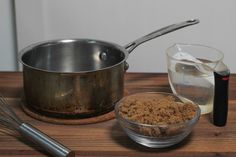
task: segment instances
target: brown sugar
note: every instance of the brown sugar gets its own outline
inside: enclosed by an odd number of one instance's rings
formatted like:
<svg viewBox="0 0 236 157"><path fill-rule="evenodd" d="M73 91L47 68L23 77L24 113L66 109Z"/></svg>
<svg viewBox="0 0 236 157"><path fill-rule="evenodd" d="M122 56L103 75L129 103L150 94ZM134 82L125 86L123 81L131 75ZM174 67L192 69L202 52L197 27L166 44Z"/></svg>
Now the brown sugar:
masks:
<svg viewBox="0 0 236 157"><path fill-rule="evenodd" d="M132 95L128 97L121 102L119 110L119 114L124 118L139 123L153 125L160 125L160 127L152 128L153 129L148 128L148 129L144 127L139 129L142 133L146 135L159 136L171 135L177 133L180 129L184 127L182 123L191 120L195 116L197 109L197 105L190 103L185 103L179 102L172 96L162 96L154 94L148 94L138 94ZM175 126L170 124L182 124Z"/></svg>

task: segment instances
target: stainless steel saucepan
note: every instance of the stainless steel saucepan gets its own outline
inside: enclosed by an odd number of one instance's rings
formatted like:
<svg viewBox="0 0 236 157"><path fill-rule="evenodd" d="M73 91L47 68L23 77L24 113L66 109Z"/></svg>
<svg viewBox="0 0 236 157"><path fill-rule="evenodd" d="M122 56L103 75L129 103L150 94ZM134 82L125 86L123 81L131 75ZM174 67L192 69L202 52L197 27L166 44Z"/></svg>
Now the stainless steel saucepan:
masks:
<svg viewBox="0 0 236 157"><path fill-rule="evenodd" d="M194 19L165 27L138 39L128 44L124 47L113 43L96 40L86 39L71 39L55 40L37 43L25 48L20 52L19 59L23 66L23 79L25 100L28 108L35 111L50 117L71 118L83 118L103 114L110 111L114 108L114 103L121 99L123 97L124 85L124 74L128 67L126 61L130 52L142 43L157 37L179 29L188 26L199 23L199 20Z"/></svg>

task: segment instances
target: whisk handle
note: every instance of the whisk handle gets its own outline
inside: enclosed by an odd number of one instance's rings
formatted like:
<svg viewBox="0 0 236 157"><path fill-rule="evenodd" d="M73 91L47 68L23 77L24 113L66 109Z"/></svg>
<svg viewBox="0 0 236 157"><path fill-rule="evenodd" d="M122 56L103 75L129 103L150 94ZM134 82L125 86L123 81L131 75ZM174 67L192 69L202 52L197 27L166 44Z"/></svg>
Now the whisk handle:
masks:
<svg viewBox="0 0 236 157"><path fill-rule="evenodd" d="M19 131L21 135L27 138L33 142L37 144L47 151L47 152L56 157L74 157L75 155L75 153L71 150L68 148L67 148L58 142L48 136L40 131L29 124L25 123L22 123L19 128Z"/></svg>

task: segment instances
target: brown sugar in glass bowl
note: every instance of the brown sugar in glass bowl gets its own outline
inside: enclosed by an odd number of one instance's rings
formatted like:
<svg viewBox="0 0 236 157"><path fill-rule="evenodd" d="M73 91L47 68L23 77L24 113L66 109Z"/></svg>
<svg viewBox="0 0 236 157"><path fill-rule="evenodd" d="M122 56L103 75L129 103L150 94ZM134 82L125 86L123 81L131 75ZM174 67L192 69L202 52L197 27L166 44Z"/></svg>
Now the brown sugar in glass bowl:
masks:
<svg viewBox="0 0 236 157"><path fill-rule="evenodd" d="M198 106L189 100L186 99L186 102L182 102L178 97L170 93L158 92L146 92L144 93L138 93L125 97L119 101L116 105L115 109L116 117L123 129L131 139L142 145L154 148L161 148L170 146L180 142L191 133L193 127L199 119L200 115L200 110Z"/></svg>

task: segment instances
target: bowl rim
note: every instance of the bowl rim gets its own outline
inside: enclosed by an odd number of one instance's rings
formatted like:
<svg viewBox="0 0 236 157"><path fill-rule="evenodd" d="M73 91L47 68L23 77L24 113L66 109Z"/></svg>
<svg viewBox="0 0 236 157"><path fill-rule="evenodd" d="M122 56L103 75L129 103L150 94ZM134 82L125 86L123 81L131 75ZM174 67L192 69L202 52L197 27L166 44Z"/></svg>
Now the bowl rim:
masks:
<svg viewBox="0 0 236 157"><path fill-rule="evenodd" d="M199 106L195 103L194 103L190 100L186 98L185 99L197 106L197 110L195 116L190 120L184 122L173 124L155 124L157 125L147 124L141 123L130 120L123 117L119 114L119 107L122 101L127 98L127 97L136 95L141 94L159 94L170 95L175 97L179 99L178 95L172 94L174 93L162 92L138 92L126 96L119 100L115 105L115 115L119 122L119 120L120 120L126 123L128 123L134 125L145 127L163 127L170 126L168 127L175 126L183 125L187 126L195 124L200 118L201 114L201 111Z"/></svg>

